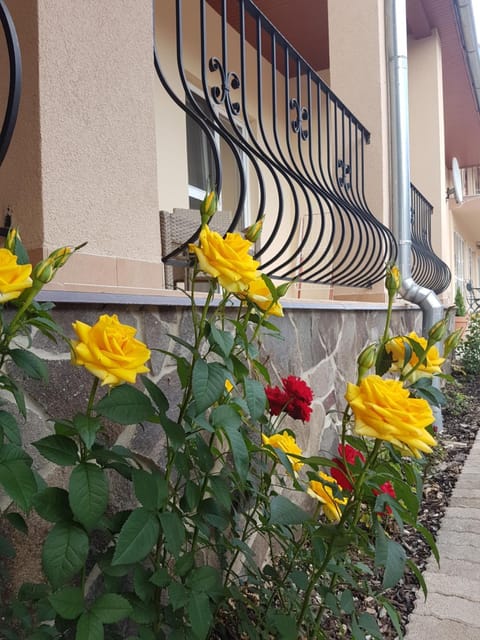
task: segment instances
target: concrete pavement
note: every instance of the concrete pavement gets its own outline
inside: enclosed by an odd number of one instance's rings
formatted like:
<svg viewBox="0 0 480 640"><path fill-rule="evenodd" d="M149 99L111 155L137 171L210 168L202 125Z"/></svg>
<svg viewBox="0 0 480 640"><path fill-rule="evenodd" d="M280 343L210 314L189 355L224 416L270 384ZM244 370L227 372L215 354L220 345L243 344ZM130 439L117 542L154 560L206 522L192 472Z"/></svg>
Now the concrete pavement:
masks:
<svg viewBox="0 0 480 640"><path fill-rule="evenodd" d="M429 561L424 576L428 590L428 598L424 600L423 593L419 591L415 608L409 619L405 640L480 640L480 430L456 484L437 536L437 544L440 556L440 568L433 557Z"/></svg>

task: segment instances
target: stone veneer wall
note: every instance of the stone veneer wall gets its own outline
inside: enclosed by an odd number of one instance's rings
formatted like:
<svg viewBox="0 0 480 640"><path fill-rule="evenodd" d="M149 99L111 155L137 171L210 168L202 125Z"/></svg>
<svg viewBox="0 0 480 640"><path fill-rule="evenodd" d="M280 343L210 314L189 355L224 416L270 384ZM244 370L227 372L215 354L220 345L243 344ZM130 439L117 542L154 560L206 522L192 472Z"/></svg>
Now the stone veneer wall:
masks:
<svg viewBox="0 0 480 640"><path fill-rule="evenodd" d="M281 377L292 374L304 378L314 391L314 409L309 424L293 424L299 443L307 455L334 449L337 439L335 409L343 410L346 382L355 380L356 356L364 346L382 334L385 312L377 310L351 310L287 309L284 318L274 320L281 331L281 338L266 335L262 348L272 375L272 384L278 383ZM41 457L29 443L54 432L51 418L69 418L85 409L92 382L92 376L82 368L71 366L69 346L61 340L56 345L37 332L33 337L32 351L49 362L49 384L27 379L19 380L26 392L28 416L23 428L24 441L37 469L50 485L64 486L68 479L68 469L59 469ZM138 327L138 336L152 348L170 350L179 348L167 334L179 335L187 340L191 332L189 310L183 306L148 307L59 304L53 312L55 319L73 339L72 321L79 320L93 325L102 313L117 313L121 322ZM32 514L30 518L28 538L11 531L19 551L11 574L16 585L39 578L39 550L49 524ZM159 425L147 424L143 427L107 425L105 435L109 442L125 445L161 464L163 459L163 442ZM171 407L175 407L179 399L175 365L170 358L157 351L152 351L151 375L169 398ZM405 308L393 312L392 330L397 334L421 329L420 310ZM110 480L119 508L131 507L133 499L123 479L112 473ZM8 506L8 497L0 495L0 510ZM10 410L14 406L5 398Z"/></svg>

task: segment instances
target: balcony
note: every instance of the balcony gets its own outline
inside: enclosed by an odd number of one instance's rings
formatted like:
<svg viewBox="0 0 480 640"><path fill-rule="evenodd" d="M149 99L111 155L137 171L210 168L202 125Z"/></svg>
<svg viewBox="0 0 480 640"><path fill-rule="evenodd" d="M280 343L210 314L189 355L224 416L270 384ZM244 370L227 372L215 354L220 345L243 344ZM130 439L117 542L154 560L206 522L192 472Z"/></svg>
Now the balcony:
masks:
<svg viewBox="0 0 480 640"><path fill-rule="evenodd" d="M413 184L411 184L411 229L412 251L412 276L417 283L439 294L446 290L450 284L451 274L449 267L435 254L431 245L431 223L433 212L433 207Z"/></svg>
<svg viewBox="0 0 480 640"><path fill-rule="evenodd" d="M365 195L365 148L369 141L369 132L348 108L250 0L163 0L157 4L155 65L162 90L185 115L182 119L173 117L185 142L189 208L195 210L207 189L216 187L220 194L222 221L227 217L229 230L240 229L264 216L264 232L255 254L265 272L276 279L369 288L383 277L386 263L396 258L396 246L392 233L370 212ZM166 264L180 264L187 245L199 232L186 226L173 250L164 251L163 259ZM172 113L170 103L162 114Z"/></svg>

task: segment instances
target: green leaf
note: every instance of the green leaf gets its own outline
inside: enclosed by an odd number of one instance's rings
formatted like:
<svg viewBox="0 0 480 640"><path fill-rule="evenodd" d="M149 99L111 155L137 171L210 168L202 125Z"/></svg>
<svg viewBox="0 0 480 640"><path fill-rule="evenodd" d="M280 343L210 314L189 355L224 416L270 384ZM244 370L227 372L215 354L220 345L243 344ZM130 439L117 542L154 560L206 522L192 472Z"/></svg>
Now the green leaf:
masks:
<svg viewBox="0 0 480 640"><path fill-rule="evenodd" d="M178 610L186 605L190 598L190 594L182 583L173 581L169 584L168 589L169 601L170 605L174 611Z"/></svg>
<svg viewBox="0 0 480 640"><path fill-rule="evenodd" d="M164 512L159 515L160 522L165 538L165 545L167 549L175 558L179 557L181 549L185 541L186 535L185 527L180 517L175 512Z"/></svg>
<svg viewBox="0 0 480 640"><path fill-rule="evenodd" d="M19 531L24 534L28 534L28 527L26 522L20 514L16 512L9 512L4 514L4 516L13 527Z"/></svg>
<svg viewBox="0 0 480 640"><path fill-rule="evenodd" d="M62 617L68 620L74 620L84 611L84 597L80 587L65 586L51 595L48 599L55 611Z"/></svg>
<svg viewBox="0 0 480 640"><path fill-rule="evenodd" d="M71 579L81 570L85 563L88 555L89 541L86 532L74 523L61 522L54 525L48 534L45 540L42 552L42 562L44 571L51 584L55 587L60 587Z"/></svg>
<svg viewBox="0 0 480 640"><path fill-rule="evenodd" d="M22 443L20 431L16 420L13 415L6 411L0 410L0 427L8 441L20 447Z"/></svg>
<svg viewBox="0 0 480 640"><path fill-rule="evenodd" d="M127 617L133 609L127 599L119 595L111 593L107 593L100 596L94 603L90 611L103 623L109 624L117 622Z"/></svg>
<svg viewBox="0 0 480 640"><path fill-rule="evenodd" d="M135 494L142 506L149 510L156 511L164 506L168 497L168 485L163 475L155 471L151 473L140 469L133 469L132 474Z"/></svg>
<svg viewBox="0 0 480 640"><path fill-rule="evenodd" d="M97 432L101 429L101 423L100 418L88 416L81 414L77 414L73 419L73 424L77 432L87 448L90 450L95 442Z"/></svg>
<svg viewBox="0 0 480 640"><path fill-rule="evenodd" d="M375 564L378 567L384 567L383 588L387 589L396 585L403 575L406 561L406 554L404 549L400 544L395 542L387 537L381 526L377 523L376 527Z"/></svg>
<svg viewBox="0 0 480 640"><path fill-rule="evenodd" d="M30 467L32 466L32 460L31 458L22 447L12 444L5 444L0 446L0 463L3 463L17 461L22 461Z"/></svg>
<svg viewBox="0 0 480 640"><path fill-rule="evenodd" d="M92 529L104 513L108 503L108 485L104 471L95 464L82 462L74 468L71 474L69 484L69 503L75 517L86 529Z"/></svg>
<svg viewBox="0 0 480 640"><path fill-rule="evenodd" d="M353 596L351 590L345 589L342 593L340 599L340 607L345 613L350 615L354 611L355 607Z"/></svg>
<svg viewBox="0 0 480 640"><path fill-rule="evenodd" d="M382 597L379 597L379 601L387 612L399 639L399 640L403 640L404 637L402 632L401 625L400 617L398 612L388 600Z"/></svg>
<svg viewBox="0 0 480 640"><path fill-rule="evenodd" d="M209 631L212 620L212 614L209 599L207 594L202 592L192 592L189 597L188 604L188 615L194 636L199 640L203 640L206 638Z"/></svg>
<svg viewBox="0 0 480 640"><path fill-rule="evenodd" d="M310 519L310 515L287 498L281 495L277 495L272 498L271 503L270 524L285 525L291 525L300 524Z"/></svg>
<svg viewBox="0 0 480 640"><path fill-rule="evenodd" d="M0 558L7 558L11 559L16 556L16 552L9 539L1 535L0 536Z"/></svg>
<svg viewBox="0 0 480 640"><path fill-rule="evenodd" d="M253 364L256 370L260 372L260 373L268 384L271 382L270 373L267 367L263 365L260 361L256 360L253 360Z"/></svg>
<svg viewBox="0 0 480 640"><path fill-rule="evenodd" d="M112 561L112 565L123 564L128 564L138 562L144 559L156 544L160 530L159 522L155 515L143 508L138 508L132 512L121 529Z"/></svg>
<svg viewBox="0 0 480 640"><path fill-rule="evenodd" d="M220 405L214 409L211 413L210 420L211 424L215 427L222 427L227 424L232 428L236 428L240 427L241 423L241 417L237 411L233 407L229 405Z"/></svg>
<svg viewBox="0 0 480 640"><path fill-rule="evenodd" d="M75 640L104 640L104 630L102 622L91 612L86 611L79 619L77 625Z"/></svg>
<svg viewBox="0 0 480 640"><path fill-rule="evenodd" d="M73 520L73 515L69 505L69 501L68 492L63 489L56 487L47 487L42 491L33 496L32 503L39 515L44 519L51 522L58 522L64 520Z"/></svg>
<svg viewBox="0 0 480 640"><path fill-rule="evenodd" d="M296 620L291 616L284 614L275 613L270 616L271 622L274 626L280 640L297 640L298 636L298 630Z"/></svg>
<svg viewBox="0 0 480 640"><path fill-rule="evenodd" d="M0 484L13 501L24 511L29 511L32 499L37 490L37 485L34 474L29 465L22 460L14 460L0 463Z"/></svg>
<svg viewBox="0 0 480 640"><path fill-rule="evenodd" d="M46 381L48 377L48 370L45 362L33 353L30 351L18 348L19 349L11 349L9 353L16 365L24 371L29 377L40 380Z"/></svg>
<svg viewBox="0 0 480 640"><path fill-rule="evenodd" d="M42 455L42 456L51 461L62 466L66 466L75 465L78 461L78 451L76 443L71 438L60 435L50 435L32 443Z"/></svg>
<svg viewBox="0 0 480 640"><path fill-rule="evenodd" d="M217 363L208 363L202 359L198 359L193 366L192 377L192 390L197 410L197 413L201 413L214 404L225 392L225 381L227 377L227 373L225 369Z"/></svg>
<svg viewBox="0 0 480 640"><path fill-rule="evenodd" d="M171 579L167 568L160 568L152 574L151 579L150 577L150 582L156 586L163 588L169 585L171 581Z"/></svg>
<svg viewBox="0 0 480 640"><path fill-rule="evenodd" d="M358 622L361 627L373 638L375 638L378 640L382 640L383 637L379 628L376 620L373 615L365 612L360 614Z"/></svg>
<svg viewBox="0 0 480 640"><path fill-rule="evenodd" d="M228 358L233 348L234 344L234 339L231 333L223 330L218 329L214 324L210 324L209 342L218 354L218 351L223 357Z"/></svg>
<svg viewBox="0 0 480 640"><path fill-rule="evenodd" d="M204 566L194 569L188 576L186 583L189 588L197 592L203 592L209 594L216 592L221 588L221 580L218 572L214 567Z"/></svg>
<svg viewBox="0 0 480 640"><path fill-rule="evenodd" d="M248 475L249 467L249 453L245 441L241 432L237 427L226 424L222 426L229 442L234 461L235 467L240 478L244 481Z"/></svg>
<svg viewBox="0 0 480 640"><path fill-rule="evenodd" d="M379 350L378 348L376 363L376 367L375 371L377 375L382 376L390 369L392 364L393 359L391 353L386 351L384 344L381 344Z"/></svg>
<svg viewBox="0 0 480 640"><path fill-rule="evenodd" d="M264 387L259 381L248 378L244 379L245 396L251 417L254 420L259 420L264 414L266 407L266 397Z"/></svg>
<svg viewBox="0 0 480 640"><path fill-rule="evenodd" d="M114 388L99 401L96 407L97 412L111 420L123 425L135 424L142 421L152 419L155 415L155 410L149 398L143 393L136 388L128 385L122 385Z"/></svg>
<svg viewBox="0 0 480 640"><path fill-rule="evenodd" d="M161 415L164 415L167 411L169 407L169 403L167 398L160 388L155 384L147 377L142 375L141 378L144 385L150 397L157 407Z"/></svg>
<svg viewBox="0 0 480 640"><path fill-rule="evenodd" d="M406 564L415 576L423 592L425 600L428 594L428 589L424 578L422 573L416 564L411 559L407 559Z"/></svg>
<svg viewBox="0 0 480 640"><path fill-rule="evenodd" d="M431 532L422 525L419 522L414 525L418 532L422 535L429 546L436 560L438 565L440 565L440 557L438 549L436 544L435 539Z"/></svg>
<svg viewBox="0 0 480 640"><path fill-rule="evenodd" d="M155 588L153 582L151 581L152 573L140 564L136 564L134 571L133 582L135 592L142 601L151 601Z"/></svg>

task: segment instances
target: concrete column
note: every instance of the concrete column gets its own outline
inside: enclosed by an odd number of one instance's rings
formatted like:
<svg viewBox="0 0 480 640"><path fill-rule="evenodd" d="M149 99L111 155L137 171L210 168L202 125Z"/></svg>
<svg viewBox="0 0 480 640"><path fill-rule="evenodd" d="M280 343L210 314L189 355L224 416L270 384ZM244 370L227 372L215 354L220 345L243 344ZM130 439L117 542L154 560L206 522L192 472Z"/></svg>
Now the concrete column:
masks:
<svg viewBox="0 0 480 640"><path fill-rule="evenodd" d="M330 69L330 84L333 90L348 106L371 133L371 143L365 147L365 181L367 202L374 215L386 226L391 227L389 209L389 182L386 63L385 56L384 11L382 0L362 0L362 2L352 2L348 0L329 0L328 4ZM358 297L358 289L355 297L383 299L383 286L380 282L372 291ZM334 297L345 297L341 294Z"/></svg>
<svg viewBox="0 0 480 640"><path fill-rule="evenodd" d="M409 106L410 120L411 180L434 207L432 223L432 245L437 255L449 264L453 264L453 256L451 256L451 240L450 219L446 199L446 168L443 99L443 86L440 41L437 31L429 37L417 40L410 39L408 51L409 61Z"/></svg>

